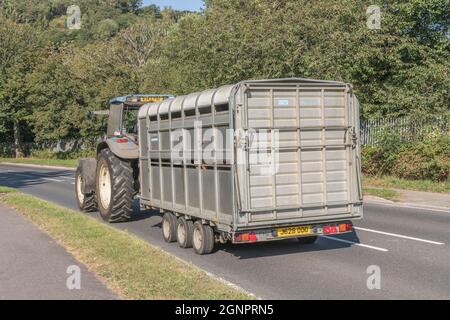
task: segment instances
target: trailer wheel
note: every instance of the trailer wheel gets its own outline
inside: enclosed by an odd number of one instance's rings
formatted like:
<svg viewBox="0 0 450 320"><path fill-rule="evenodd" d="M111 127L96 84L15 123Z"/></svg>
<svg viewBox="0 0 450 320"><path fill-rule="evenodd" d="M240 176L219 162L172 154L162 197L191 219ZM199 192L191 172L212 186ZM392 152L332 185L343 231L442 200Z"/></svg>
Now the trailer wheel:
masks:
<svg viewBox="0 0 450 320"><path fill-rule="evenodd" d="M130 162L122 160L115 156L109 149L105 149L100 153L96 175L96 190L98 205L101 216L106 221L111 223L124 222L130 220L133 211L134 187L134 183L133 170Z"/></svg>
<svg viewBox="0 0 450 320"><path fill-rule="evenodd" d="M75 185L76 197L77 203L81 211L86 212L94 212L98 209L96 197L94 192L87 194L83 193L83 188L82 190L83 182L84 178L80 167L78 167L76 172L75 179Z"/></svg>
<svg viewBox="0 0 450 320"><path fill-rule="evenodd" d="M177 239L177 218L172 213L168 212L166 212L163 217L162 226L162 231L164 240L168 243L172 243L176 241Z"/></svg>
<svg viewBox="0 0 450 320"><path fill-rule="evenodd" d="M192 247L193 237L194 224L192 221L188 220L187 221L185 217L182 217L178 219L177 230L177 240L181 248L190 248Z"/></svg>
<svg viewBox="0 0 450 320"><path fill-rule="evenodd" d="M298 238L299 243L302 244L313 244L317 241L318 237L316 236L312 236L310 237L304 237Z"/></svg>
<svg viewBox="0 0 450 320"><path fill-rule="evenodd" d="M215 241L213 229L208 225L203 225L200 220L194 223L193 236L193 246L194 250L197 254L202 255L210 254L214 249Z"/></svg>

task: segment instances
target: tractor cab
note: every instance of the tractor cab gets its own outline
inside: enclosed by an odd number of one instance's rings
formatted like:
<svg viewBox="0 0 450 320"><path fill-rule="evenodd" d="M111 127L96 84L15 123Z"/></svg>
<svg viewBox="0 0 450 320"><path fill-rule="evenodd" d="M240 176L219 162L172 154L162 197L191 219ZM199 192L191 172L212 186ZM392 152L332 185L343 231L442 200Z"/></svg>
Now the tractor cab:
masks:
<svg viewBox="0 0 450 320"><path fill-rule="evenodd" d="M138 130L137 126L139 109L145 104L150 103L159 102L174 97L171 95L129 95L131 96L118 97L110 100L110 106L107 133L108 140L115 137L127 137L136 141Z"/></svg>
<svg viewBox="0 0 450 320"><path fill-rule="evenodd" d="M175 97L174 96L165 94L160 95L150 94L148 95L132 95L114 98L110 100L110 110L97 111L89 113L89 117L96 115L103 115L108 116L108 120L106 140L100 143L97 148L97 154L106 149L110 149L113 154L122 159L137 160L139 153L138 144L139 146L138 135L138 116L139 110L144 104L159 102Z"/></svg>

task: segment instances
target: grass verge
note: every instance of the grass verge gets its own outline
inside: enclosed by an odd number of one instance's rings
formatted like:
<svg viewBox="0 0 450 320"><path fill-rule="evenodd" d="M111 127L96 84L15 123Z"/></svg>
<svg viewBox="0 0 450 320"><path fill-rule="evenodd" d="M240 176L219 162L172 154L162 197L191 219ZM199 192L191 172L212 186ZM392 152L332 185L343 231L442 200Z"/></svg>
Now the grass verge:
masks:
<svg viewBox="0 0 450 320"><path fill-rule="evenodd" d="M446 193L450 193L450 181L444 182L438 182L423 180L408 180L392 177L387 176L383 177L375 177L363 176L363 184L365 188L391 188L409 190L422 191L427 192Z"/></svg>
<svg viewBox="0 0 450 320"><path fill-rule="evenodd" d="M381 188L364 188L364 195L367 195L374 196L393 201L399 201L400 197L400 193L394 190Z"/></svg>
<svg viewBox="0 0 450 320"><path fill-rule="evenodd" d="M20 164L29 164L40 165L55 166L59 166L71 168L76 168L78 165L78 160L74 160L72 159L68 160L58 159L48 159L28 158L0 158L0 163L3 162L15 163Z"/></svg>
<svg viewBox="0 0 450 320"><path fill-rule="evenodd" d="M0 187L0 194L6 194L16 192L16 190L12 188L1 186Z"/></svg>
<svg viewBox="0 0 450 320"><path fill-rule="evenodd" d="M124 299L175 299L179 300L216 299L253 299L250 295L229 286L211 277L194 266L181 261L142 240L137 237L104 224L91 217L21 193L15 192L11 189L0 187L0 200L6 205L16 209L46 232L63 246L79 261L84 264Z"/></svg>

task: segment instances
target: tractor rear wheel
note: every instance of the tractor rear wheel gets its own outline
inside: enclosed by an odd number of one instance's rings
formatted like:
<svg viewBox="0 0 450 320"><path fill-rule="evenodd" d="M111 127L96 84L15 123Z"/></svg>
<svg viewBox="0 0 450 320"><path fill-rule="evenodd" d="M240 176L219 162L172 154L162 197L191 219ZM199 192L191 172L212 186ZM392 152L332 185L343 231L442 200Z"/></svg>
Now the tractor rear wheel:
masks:
<svg viewBox="0 0 450 320"><path fill-rule="evenodd" d="M133 209L133 204L135 192L134 187L134 178L132 164L128 161L122 160L115 156L108 148L101 152L99 157L96 175L96 192L99 210L101 215L104 220L111 223L124 222L130 220Z"/></svg>

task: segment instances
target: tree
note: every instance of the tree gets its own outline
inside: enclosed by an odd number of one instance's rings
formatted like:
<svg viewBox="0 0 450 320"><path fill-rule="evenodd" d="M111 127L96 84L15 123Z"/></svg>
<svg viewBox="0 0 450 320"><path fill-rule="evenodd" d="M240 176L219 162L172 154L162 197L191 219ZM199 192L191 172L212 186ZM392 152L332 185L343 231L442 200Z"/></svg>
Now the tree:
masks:
<svg viewBox="0 0 450 320"><path fill-rule="evenodd" d="M0 21L0 133L13 132L15 154L17 158L23 155L22 141L22 127L27 126L27 118L30 114L30 106L26 102L26 98L28 94L26 87L26 79L25 75L31 72L37 64L42 51L43 45L40 39L40 34L27 24L20 24L4 19Z"/></svg>
<svg viewBox="0 0 450 320"><path fill-rule="evenodd" d="M393 5L385 4L382 8L383 26L381 30L370 30L366 27L368 2L356 0L271 0L207 0L204 15L192 14L181 19L166 41L165 50L166 64L169 68L173 83L178 92L188 92L251 78L306 77L351 82L362 103L364 116L399 116L413 113L418 115L447 112L449 108L449 98L450 80L448 76L450 68L448 51L440 49L434 44L448 42L441 29L431 26L448 24L448 0L446 6L436 1L394 1ZM413 19L416 12L422 12L425 17Z"/></svg>
<svg viewBox="0 0 450 320"><path fill-rule="evenodd" d="M405 35L416 38L422 43L434 48L441 50L450 50L450 39L449 35L450 21L450 0L416 0L402 1L399 0L395 1L390 1L385 3L386 21L390 31L401 36Z"/></svg>

